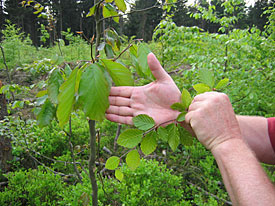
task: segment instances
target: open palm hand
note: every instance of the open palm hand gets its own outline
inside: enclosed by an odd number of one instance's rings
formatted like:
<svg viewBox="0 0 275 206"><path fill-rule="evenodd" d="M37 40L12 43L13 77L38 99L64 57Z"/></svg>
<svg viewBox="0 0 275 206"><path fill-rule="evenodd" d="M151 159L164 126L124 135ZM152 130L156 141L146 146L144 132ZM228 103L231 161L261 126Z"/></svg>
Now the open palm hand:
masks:
<svg viewBox="0 0 275 206"><path fill-rule="evenodd" d="M119 87L112 87L109 95L110 106L106 113L106 118L111 121L126 124L133 125L132 118L140 114L146 114L150 116L155 120L156 124L160 124L168 121L176 119L179 112L171 109L170 106L174 103L180 101L181 94L179 90L175 84L173 80L166 72L162 67L157 59L152 52L148 56L148 64L156 80L144 86L132 87L125 86Z"/></svg>

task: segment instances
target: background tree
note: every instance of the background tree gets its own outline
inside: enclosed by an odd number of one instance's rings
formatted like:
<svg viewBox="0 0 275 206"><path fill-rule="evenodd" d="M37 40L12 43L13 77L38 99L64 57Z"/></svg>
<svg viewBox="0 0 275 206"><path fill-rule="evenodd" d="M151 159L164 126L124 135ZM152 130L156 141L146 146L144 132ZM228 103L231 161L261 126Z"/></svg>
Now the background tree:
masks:
<svg viewBox="0 0 275 206"><path fill-rule="evenodd" d="M161 6L157 0L137 0L134 5L131 6L131 12L128 16L127 23L126 21L124 33L128 36L136 36L137 38L141 38L145 41L150 41L152 38L153 31L156 26L158 25L161 20L162 14L162 9L157 7L157 6ZM135 11L139 10L143 10L143 9L152 7L156 6L156 8L153 8L149 10L140 11L136 12Z"/></svg>

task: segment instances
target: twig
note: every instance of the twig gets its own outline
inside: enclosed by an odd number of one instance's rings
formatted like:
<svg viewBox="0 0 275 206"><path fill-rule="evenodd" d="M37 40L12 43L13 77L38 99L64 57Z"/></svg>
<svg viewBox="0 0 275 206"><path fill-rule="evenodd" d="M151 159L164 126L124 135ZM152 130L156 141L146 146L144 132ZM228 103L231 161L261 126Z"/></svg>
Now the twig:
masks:
<svg viewBox="0 0 275 206"><path fill-rule="evenodd" d="M122 128L121 124L118 124L118 125L115 138L114 141L114 151L118 150L117 149L117 140L119 136L121 131L121 126Z"/></svg>
<svg viewBox="0 0 275 206"><path fill-rule="evenodd" d="M0 45L1 51L3 58L3 62L5 66L5 70L8 78L9 84L12 84L11 78L9 73L9 69L7 65L5 55L4 50L2 46L3 45ZM15 101L15 97L12 91L11 93L13 100L14 101Z"/></svg>
<svg viewBox="0 0 275 206"><path fill-rule="evenodd" d="M70 116L69 123L69 135L68 142L70 147L71 157L73 161L73 164L74 170L78 178L80 183L82 183L82 177L79 172L77 168L77 166L75 162L76 162L75 159L73 145L71 141L72 135L73 135L72 132L71 122L71 118Z"/></svg>
<svg viewBox="0 0 275 206"><path fill-rule="evenodd" d="M136 41L141 41L144 39L136 39L132 41L119 55L112 60L115 61L121 57L123 53L124 53L131 47L133 42Z"/></svg>
<svg viewBox="0 0 275 206"><path fill-rule="evenodd" d="M158 5L156 2L156 4L150 7L149 7L142 9L137 10L133 10L127 13L117 15L106 17L100 19L99 21L102 21L106 19L117 17L122 17L122 16L131 14L137 12L142 12L153 9L154 8L161 8L163 6L169 5L173 5L176 3L171 3L163 5Z"/></svg>
<svg viewBox="0 0 275 206"><path fill-rule="evenodd" d="M198 186L197 186L191 182L188 181L189 184L195 187L200 191L204 193L204 194L208 196L212 196L214 198L219 201L221 201L229 205L232 205L232 202L226 200L222 198L220 198L217 196L205 190Z"/></svg>
<svg viewBox="0 0 275 206"><path fill-rule="evenodd" d="M89 167L89 175L92 187L92 202L93 206L97 206L98 204L97 198L98 188L96 180L95 172L96 170L95 159L96 161L96 136L95 125L95 121L93 120L89 120L88 123L89 123L90 139L90 150Z"/></svg>
<svg viewBox="0 0 275 206"><path fill-rule="evenodd" d="M0 186L7 186L8 185L8 181L6 182L0 182Z"/></svg>
<svg viewBox="0 0 275 206"><path fill-rule="evenodd" d="M147 135L147 134L161 126L168 123L173 122L177 122L176 119L171 119L173 120L169 120L164 122L157 125L156 125L150 129L143 133L143 136Z"/></svg>

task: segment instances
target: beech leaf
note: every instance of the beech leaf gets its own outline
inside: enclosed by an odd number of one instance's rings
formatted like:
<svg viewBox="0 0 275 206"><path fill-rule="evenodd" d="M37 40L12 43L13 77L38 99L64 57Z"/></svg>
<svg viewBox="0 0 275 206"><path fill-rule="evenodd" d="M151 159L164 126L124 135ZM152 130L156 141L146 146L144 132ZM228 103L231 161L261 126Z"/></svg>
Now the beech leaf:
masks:
<svg viewBox="0 0 275 206"><path fill-rule="evenodd" d="M119 137L118 138L117 143L123 147L132 148L136 146L141 142L143 135L143 131L136 129L130 129L121 133Z"/></svg>
<svg viewBox="0 0 275 206"><path fill-rule="evenodd" d="M145 131L151 128L155 125L155 122L152 117L149 116L144 114L141 114L133 118L132 119L132 120L134 124L134 126L141 130L144 130Z"/></svg>

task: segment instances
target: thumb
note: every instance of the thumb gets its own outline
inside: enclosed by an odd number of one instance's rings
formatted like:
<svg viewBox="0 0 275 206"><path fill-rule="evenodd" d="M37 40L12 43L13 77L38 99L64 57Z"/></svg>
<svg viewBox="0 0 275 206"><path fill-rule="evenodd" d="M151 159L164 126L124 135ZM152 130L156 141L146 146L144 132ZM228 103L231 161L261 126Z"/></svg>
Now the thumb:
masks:
<svg viewBox="0 0 275 206"><path fill-rule="evenodd" d="M161 81L165 80L170 79L170 77L166 71L165 71L156 57L153 53L149 53L147 57L148 65L153 75L156 79L156 80Z"/></svg>

